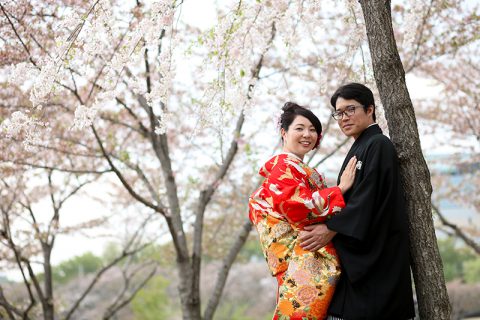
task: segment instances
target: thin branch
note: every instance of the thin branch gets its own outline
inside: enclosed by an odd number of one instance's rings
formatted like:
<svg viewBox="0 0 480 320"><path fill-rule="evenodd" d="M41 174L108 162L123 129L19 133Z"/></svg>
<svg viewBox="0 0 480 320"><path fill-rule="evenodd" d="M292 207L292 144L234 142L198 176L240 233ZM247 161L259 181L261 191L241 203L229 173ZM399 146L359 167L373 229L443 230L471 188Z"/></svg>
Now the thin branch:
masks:
<svg viewBox="0 0 480 320"><path fill-rule="evenodd" d="M24 207L29 213L32 219L32 225L35 231L36 235L42 244L43 242L43 240L41 238L41 232L38 224L34 213L31 205L27 198L27 204L24 204L20 201L19 200L20 205Z"/></svg>
<svg viewBox="0 0 480 320"><path fill-rule="evenodd" d="M61 199L59 199L57 204L53 196L53 187L50 176L49 174L49 185L51 197L52 205L54 211L54 215L52 217L48 226L47 233L47 238L46 240L52 248L55 240L55 235L51 233L53 228L51 227L58 228L59 216L59 212L63 205L67 200L73 196L86 185L91 183L98 179L98 177L93 179L84 181L76 186L66 195ZM50 241L48 238L51 236Z"/></svg>
<svg viewBox="0 0 480 320"><path fill-rule="evenodd" d="M472 239L460 228L456 225L447 220L436 205L432 203L432 207L433 209L437 214L440 219L441 223L445 226L449 228L454 232L455 236L459 237L461 239L478 254L480 255L480 245L478 244Z"/></svg>
<svg viewBox="0 0 480 320"><path fill-rule="evenodd" d="M44 169L61 172L77 174L102 174L111 172L114 170L109 169L101 170L103 171L87 170L71 169L61 168L43 165L40 165L32 163L21 161L7 161L4 163L9 163L19 165L28 166L32 168L43 169Z"/></svg>
<svg viewBox="0 0 480 320"><path fill-rule="evenodd" d="M17 308L13 305L9 303L7 301L3 291L3 289L0 285L0 306L2 306L8 315L11 320L15 320L14 313L20 316L22 315L22 311Z"/></svg>
<svg viewBox="0 0 480 320"><path fill-rule="evenodd" d="M135 297L138 292L145 287L145 286L151 278L155 275L157 270L157 266L155 266L151 271L145 278L131 293L127 298L122 301L118 300L113 303L107 310L107 313L103 316L103 320L108 320L115 316L116 313L121 309L131 302Z"/></svg>
<svg viewBox="0 0 480 320"><path fill-rule="evenodd" d="M94 89L100 87L97 83L103 73L103 71L107 65L107 63L104 63L93 81L85 102L89 101L93 93ZM112 60L119 47L120 47L128 31L132 24L134 18L133 16L129 23L129 27L127 29L121 36L117 44L113 50L108 61L109 62Z"/></svg>
<svg viewBox="0 0 480 320"><path fill-rule="evenodd" d="M97 180L98 180L99 176L98 176L94 178L93 179L82 182L79 184L74 188L66 195L61 199L59 200L57 209L60 210L63 205L66 201L77 193L81 189L88 184L92 183Z"/></svg>
<svg viewBox="0 0 480 320"><path fill-rule="evenodd" d="M18 33L14 25L4 7L0 1L0 8L7 20L15 34L17 38L20 42L27 53L30 61L34 66L37 66L35 62L32 57L28 47L26 45L19 34Z"/></svg>
<svg viewBox="0 0 480 320"><path fill-rule="evenodd" d="M29 261L25 259L24 258L30 278L31 282L32 281L35 288L43 310L46 310L48 301L45 298L45 297L44 293L36 276L33 270ZM29 308L33 308L33 304L31 304Z"/></svg>
<svg viewBox="0 0 480 320"><path fill-rule="evenodd" d="M148 244L142 246L131 251L124 250L121 255L115 258L115 259L98 271L94 278L78 299L70 309L67 313L65 320L69 320L82 302L85 298L90 292L97 283L103 274L114 266L119 262L125 258L125 257L130 256L144 249Z"/></svg>
<svg viewBox="0 0 480 320"><path fill-rule="evenodd" d="M195 295L199 293L199 286L202 248L203 218L206 207L219 184L226 174L238 150L238 139L240 135L244 120L243 108L242 112L238 119L233 138L225 160L212 183L205 189L201 191L198 202L196 212L196 218L194 226L194 235L192 259L193 276L192 291ZM258 62L252 70L252 79L258 81L264 58L274 40L276 33L275 23L271 24L271 36L264 51L259 58ZM245 240L242 237L242 232L236 243L230 252L232 256L228 256L232 261L226 259L225 266L229 268ZM209 303L210 309L206 308L205 319L210 319L212 318L218 304L219 297L213 296ZM226 280L228 273L226 269L225 274L221 273L225 278L219 281L218 293L220 296L224 286L221 282ZM252 99L254 84L250 84L247 93L247 100ZM251 228L251 224L246 231L246 226L241 230L246 232L245 239Z"/></svg>
<svg viewBox="0 0 480 320"><path fill-rule="evenodd" d="M178 196L177 187L169 153L168 141L166 133L158 135L155 133L156 121L157 117L154 112L152 106L149 105L143 95L137 95L137 99L140 105L148 114L150 125L150 130L147 130L154 151L157 158L160 162L167 192L168 206L168 215L166 211L164 215L172 238L177 255L177 263L180 265L189 259L188 254L188 248L181 215L181 211ZM163 111L166 107L164 103L159 102ZM160 40L162 40L165 33L163 31L160 35ZM148 51L145 56L148 62ZM158 49L161 50L161 45Z"/></svg>
<svg viewBox="0 0 480 320"><path fill-rule="evenodd" d="M217 277L214 290L210 298L204 314L204 320L211 320L218 305L230 270L233 263L239 252L243 246L252 228L251 222L247 219L239 232L235 242L227 255L224 259L220 270Z"/></svg>
<svg viewBox="0 0 480 320"><path fill-rule="evenodd" d="M160 207L148 201L133 190L133 189L117 167L116 167L108 153L107 153L99 136L93 124L91 127L102 152L102 153L109 164L112 170L117 176L122 184L127 190L132 197L146 206L165 216L166 213L165 208Z"/></svg>
<svg viewBox="0 0 480 320"><path fill-rule="evenodd" d="M30 303L27 308L23 311L22 316L23 319L28 319L28 314L33 307L36 303L30 283L27 278L25 272L24 268L22 266L22 260L24 260L27 265L29 265L28 260L22 258L20 253L17 248L13 240L10 228L10 221L9 217L8 212L3 212L4 228L5 228L2 233L2 236L7 240L9 248L14 252L15 261L19 268L22 275L22 278L25 285L30 299ZM42 297L39 295L40 299Z"/></svg>
<svg viewBox="0 0 480 320"><path fill-rule="evenodd" d="M314 165L311 167L316 168L329 158L332 156L342 147L348 142L350 138L348 137L346 137L340 144L335 147L335 149L325 156Z"/></svg>
<svg viewBox="0 0 480 320"><path fill-rule="evenodd" d="M146 138L147 136L146 132L141 128L134 127L134 126L124 122L120 121L117 119L106 114L103 113L99 115L101 119L111 123L112 124L124 127L129 130L135 132L137 132L141 137Z"/></svg>
<svg viewBox="0 0 480 320"><path fill-rule="evenodd" d="M418 53L421 47L423 36L424 30L427 23L428 18L430 17L430 13L434 2L434 0L431 0L428 9L426 13L422 18L422 23L420 26L418 37L413 55L411 57L411 61L410 65L406 68L405 73L408 73L412 71L417 65L417 59Z"/></svg>

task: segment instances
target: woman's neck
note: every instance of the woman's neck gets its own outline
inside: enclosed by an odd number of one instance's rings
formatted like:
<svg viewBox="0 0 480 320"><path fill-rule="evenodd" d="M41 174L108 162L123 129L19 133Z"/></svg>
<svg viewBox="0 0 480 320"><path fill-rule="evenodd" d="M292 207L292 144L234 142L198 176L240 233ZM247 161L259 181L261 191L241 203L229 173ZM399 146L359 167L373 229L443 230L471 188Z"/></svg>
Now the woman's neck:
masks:
<svg viewBox="0 0 480 320"><path fill-rule="evenodd" d="M287 150L283 150L282 153L288 154L293 156L297 158L303 162L303 156L300 156Z"/></svg>

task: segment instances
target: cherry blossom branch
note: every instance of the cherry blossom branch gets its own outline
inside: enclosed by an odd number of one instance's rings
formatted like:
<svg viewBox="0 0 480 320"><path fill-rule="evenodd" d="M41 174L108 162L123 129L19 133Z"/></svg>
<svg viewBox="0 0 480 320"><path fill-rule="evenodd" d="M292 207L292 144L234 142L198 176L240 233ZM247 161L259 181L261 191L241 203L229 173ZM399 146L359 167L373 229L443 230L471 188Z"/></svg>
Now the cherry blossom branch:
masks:
<svg viewBox="0 0 480 320"><path fill-rule="evenodd" d="M104 63L103 65L92 82L91 88L90 89L85 103L87 103L91 97L93 93L94 89L100 87L97 83L103 73L103 71L107 65L107 63ZM110 61L118 50L123 42L128 31L132 24L133 19L133 16L129 23L129 27L127 29L121 36L117 44L114 49L111 53L108 61Z"/></svg>
<svg viewBox="0 0 480 320"><path fill-rule="evenodd" d="M420 26L420 29L418 33L417 41L415 46L415 50L413 54L410 59L411 61L410 65L405 67L405 72L408 73L412 71L417 65L417 59L419 51L421 47L424 32L427 21L430 16L430 12L431 12L433 6L434 0L431 0L426 13L422 18L422 22Z"/></svg>
<svg viewBox="0 0 480 320"><path fill-rule="evenodd" d="M108 173L114 171L111 169L100 170L76 169L70 169L53 166L44 165L40 165L33 163L25 161L5 161L5 163L9 163L19 165L28 166L32 168L51 170L61 172L76 174L103 174Z"/></svg>
<svg viewBox="0 0 480 320"><path fill-rule="evenodd" d="M2 306L9 318L9 319L14 320L15 320L15 318L14 313L20 316L21 316L21 311L18 309L13 305L9 303L8 302L5 297L4 294L2 286L0 286L0 306Z"/></svg>
<svg viewBox="0 0 480 320"><path fill-rule="evenodd" d="M54 146L37 144L33 143L32 146L38 148L45 150L54 151L55 153L59 153L67 156L71 156L85 158L100 159L104 157L94 154L89 154L81 153L73 151L69 151L65 149L61 149ZM66 142L70 142L78 146L83 147L87 149L93 149L91 147L77 140L66 137L60 136L54 137ZM19 139L11 138L10 138L4 140L11 141L17 143L23 142ZM92 150L96 152L98 150ZM8 143L10 142L5 142Z"/></svg>
<svg viewBox="0 0 480 320"><path fill-rule="evenodd" d="M452 230L455 235L461 239L478 254L480 255L480 245L478 244L472 239L460 228L455 224L454 224L447 220L436 205L432 203L432 207L434 211L440 219L441 223L445 226Z"/></svg>
<svg viewBox="0 0 480 320"><path fill-rule="evenodd" d="M29 319L28 314L33 307L36 303L30 283L27 278L25 272L24 268L22 265L22 259L26 264L30 263L26 259L22 258L21 254L18 249L13 239L11 232L10 218L9 215L14 202L16 201L17 196L17 192L13 192L14 195L11 201L8 203L7 208L3 207L3 202L1 208L2 216L3 228L0 233L0 237L4 239L7 243L6 246L14 253L15 262L19 268L22 276L23 283L25 284L30 300L30 302L26 309L22 311L15 309L10 308L9 310L16 313L17 310L23 319ZM5 300L3 305L7 308L9 304L8 304L5 298ZM2 180L3 184L8 187L3 179ZM2 291L2 297L4 297Z"/></svg>
<svg viewBox="0 0 480 320"><path fill-rule="evenodd" d="M27 203L25 204L20 201L19 202L22 207L28 211L32 220L32 222L31 224L37 236L41 243L44 240L41 238L42 234L40 230L39 225L37 222L35 215L31 206L28 199L27 198Z"/></svg>
<svg viewBox="0 0 480 320"><path fill-rule="evenodd" d="M106 151L100 138L93 124L91 127L100 148L103 155L107 161L110 166L112 171L116 174L122 184L127 190L132 197L141 203L148 207L165 216L166 214L165 208L155 205L148 201L133 190L133 189L127 181L120 171L115 165L112 160L110 156Z"/></svg>
<svg viewBox="0 0 480 320"><path fill-rule="evenodd" d="M125 246L121 254L114 259L108 264L98 271L95 276L87 287L68 312L64 320L69 320L82 302L89 293L97 283L104 273L106 272L121 261L127 257L131 257L137 253L141 251L151 244L147 243L131 249L130 248L136 245L140 238L141 234L147 224L153 216L153 213L146 218L131 237Z"/></svg>
<svg viewBox="0 0 480 320"><path fill-rule="evenodd" d="M316 168L329 158L338 152L339 149L341 148L350 140L349 137L347 137L343 139L345 140L340 141L342 142L336 146L334 150L333 150L322 158L316 164L311 167Z"/></svg>
<svg viewBox="0 0 480 320"><path fill-rule="evenodd" d="M80 183L76 186L67 194L62 198L56 201L54 197L54 189L51 177L51 170L48 176L48 183L50 192L50 196L54 213L49 223L46 235L48 244L53 247L54 242L56 237L54 233L52 233L52 228L58 229L59 218L60 218L59 214L62 207L64 203L78 192L85 186L97 180L99 176L89 180Z"/></svg>
<svg viewBox="0 0 480 320"><path fill-rule="evenodd" d="M49 308L49 304L53 304L53 301L48 301L51 299L46 299L44 292L41 287L37 277L34 272L29 261L27 259L26 261L27 268L29 275L31 281L32 281L35 288L41 304L44 311L48 309Z"/></svg>
<svg viewBox="0 0 480 320"><path fill-rule="evenodd" d="M18 319L13 315L15 314L21 317L23 316L22 320L23 319L28 320L31 319L26 315L22 314L22 311L16 307L12 304L9 303L3 292L3 289L1 285L0 287L0 306L2 306L5 311L10 319L13 320Z"/></svg>
<svg viewBox="0 0 480 320"><path fill-rule="evenodd" d="M137 272L134 272L129 276L125 278L125 284L127 284L121 294L119 294L117 298L107 309L107 310L103 316L102 320L108 320L115 316L117 312L130 303L135 297L138 292L143 289L150 279L155 275L157 270L157 266L154 266L152 269L137 287L132 290L127 297L123 297L126 293L128 288L128 284L130 280ZM140 271L140 267L139 269L136 271Z"/></svg>
<svg viewBox="0 0 480 320"><path fill-rule="evenodd" d="M141 106L148 114L150 122L149 138L156 156L159 160L161 165L166 188L169 207L169 213L164 215L172 238L177 255L177 262L181 270L185 269L186 273L187 263L189 259L188 254L188 248L182 222L180 206L178 197L177 186L172 168L172 164L169 154L168 142L166 133L157 135L155 131L156 121L156 116L152 107L148 105L147 101L143 95L137 95L137 99ZM148 51L143 58L148 60ZM160 101L162 109L166 108L164 104Z"/></svg>
<svg viewBox="0 0 480 320"><path fill-rule="evenodd" d="M74 304L67 313L64 320L70 320L73 314L78 308L85 298L90 292L97 283L104 273L106 272L122 260L127 257L135 254L143 249L149 245L147 244L132 250L131 251L125 250L117 257L111 262L99 270L93 279L88 286Z"/></svg>
<svg viewBox="0 0 480 320"><path fill-rule="evenodd" d="M130 107L128 107L126 103L122 100L118 98L116 98L116 101L121 105L122 105L125 110L127 110L128 113L138 124L143 137L147 137L149 131L141 121L141 120L133 111Z"/></svg>
<svg viewBox="0 0 480 320"><path fill-rule="evenodd" d="M218 186L220 182L225 176L238 150L238 142L244 121L243 108L239 117L238 117L233 139L232 139L228 153L222 165L219 169L213 181L207 188L203 189L200 193L195 212L194 236L192 258L192 267L194 276L192 286L192 294L198 294L200 285L200 275L202 248L203 221L206 208ZM251 82L248 88L247 95L247 100L251 100L255 83L258 81L264 58L275 38L276 32L275 23L271 24L271 34L264 51L259 58L257 63L251 72L251 78L256 82ZM209 305L205 313L205 319L211 319L216 309L228 272L228 268L221 276L217 283L218 287L218 293L210 298ZM250 231L251 225L246 233L244 240L242 237L244 233L240 233L240 235L231 251L233 261ZM230 260L224 261L228 265Z"/></svg>
<svg viewBox="0 0 480 320"><path fill-rule="evenodd" d="M0 2L0 8L7 20L11 27L17 38L20 42L27 53L29 58L29 61L35 66L37 66L31 55L31 54L28 48L17 31L16 28L10 18L3 5Z"/></svg>
<svg viewBox="0 0 480 320"><path fill-rule="evenodd" d="M144 183L147 188L148 191L149 189L150 194L155 201L157 201L157 203L161 203L161 200L150 181L145 174L141 168L137 165L136 165L132 168L136 171L140 178Z"/></svg>

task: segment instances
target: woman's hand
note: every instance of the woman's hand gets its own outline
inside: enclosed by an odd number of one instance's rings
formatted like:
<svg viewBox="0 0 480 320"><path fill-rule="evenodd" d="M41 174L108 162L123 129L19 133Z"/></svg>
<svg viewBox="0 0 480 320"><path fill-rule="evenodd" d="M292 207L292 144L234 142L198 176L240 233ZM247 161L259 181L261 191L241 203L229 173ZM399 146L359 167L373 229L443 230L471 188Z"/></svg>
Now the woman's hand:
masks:
<svg viewBox="0 0 480 320"><path fill-rule="evenodd" d="M349 161L342 174L339 185L338 186L341 190L342 194L343 194L349 189L350 189L353 184L355 176L356 170L356 166L357 160L355 156L353 156Z"/></svg>

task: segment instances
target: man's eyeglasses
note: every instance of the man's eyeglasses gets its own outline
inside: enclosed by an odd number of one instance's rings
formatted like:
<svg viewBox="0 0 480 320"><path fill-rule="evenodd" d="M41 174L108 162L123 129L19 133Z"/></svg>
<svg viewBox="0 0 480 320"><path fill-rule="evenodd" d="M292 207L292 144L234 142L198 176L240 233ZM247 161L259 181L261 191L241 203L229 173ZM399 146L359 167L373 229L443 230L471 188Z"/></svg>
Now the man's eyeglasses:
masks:
<svg viewBox="0 0 480 320"><path fill-rule="evenodd" d="M347 105L343 111L337 111L333 112L331 116L336 120L341 120L345 114L346 115L349 117L353 116L355 113L355 109L363 107L364 106L359 106L349 105L348 107Z"/></svg>

